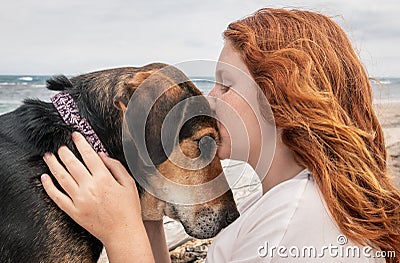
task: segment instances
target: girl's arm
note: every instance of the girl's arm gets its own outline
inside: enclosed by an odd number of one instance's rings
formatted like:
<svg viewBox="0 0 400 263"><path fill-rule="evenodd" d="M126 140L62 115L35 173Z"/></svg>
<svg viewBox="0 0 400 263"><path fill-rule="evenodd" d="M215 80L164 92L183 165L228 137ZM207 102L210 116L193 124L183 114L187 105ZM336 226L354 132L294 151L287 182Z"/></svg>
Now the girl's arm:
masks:
<svg viewBox="0 0 400 263"><path fill-rule="evenodd" d="M151 246L154 257L155 262L160 263L170 263L171 261L165 235L163 222L164 221L161 220L157 221L144 221L144 224Z"/></svg>

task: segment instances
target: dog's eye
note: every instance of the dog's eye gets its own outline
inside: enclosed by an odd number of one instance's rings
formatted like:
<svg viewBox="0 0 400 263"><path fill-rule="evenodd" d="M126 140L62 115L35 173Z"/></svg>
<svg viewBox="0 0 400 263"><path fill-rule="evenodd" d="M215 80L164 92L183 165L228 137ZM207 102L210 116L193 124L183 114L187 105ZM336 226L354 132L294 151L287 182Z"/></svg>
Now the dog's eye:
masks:
<svg viewBox="0 0 400 263"><path fill-rule="evenodd" d="M207 135L195 140L198 144L198 147L201 152L201 155L205 155L203 156L207 158L213 157L216 151L217 147L217 143L215 139L209 135Z"/></svg>

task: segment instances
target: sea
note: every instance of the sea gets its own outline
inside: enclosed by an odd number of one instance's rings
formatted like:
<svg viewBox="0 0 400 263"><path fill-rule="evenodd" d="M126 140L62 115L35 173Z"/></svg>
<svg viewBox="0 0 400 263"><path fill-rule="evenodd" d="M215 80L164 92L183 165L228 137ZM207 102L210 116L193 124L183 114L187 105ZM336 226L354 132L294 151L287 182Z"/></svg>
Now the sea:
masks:
<svg viewBox="0 0 400 263"><path fill-rule="evenodd" d="M0 75L0 114L6 113L15 109L22 104L24 99L29 98L35 98L46 101L50 101L50 98L57 92L51 91L46 89L46 80L52 76L38 75ZM373 89L374 103L400 103L400 78L377 78L371 81L372 87ZM193 77L192 80L203 93L206 94L211 90L214 84L214 77Z"/></svg>

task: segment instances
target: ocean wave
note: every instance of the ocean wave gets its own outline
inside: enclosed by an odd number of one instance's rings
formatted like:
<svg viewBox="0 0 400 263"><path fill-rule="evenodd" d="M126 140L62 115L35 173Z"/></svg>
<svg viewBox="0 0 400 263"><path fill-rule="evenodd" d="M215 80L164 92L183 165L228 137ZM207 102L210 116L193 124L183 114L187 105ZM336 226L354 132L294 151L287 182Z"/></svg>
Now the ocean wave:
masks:
<svg viewBox="0 0 400 263"><path fill-rule="evenodd" d="M33 79L34 78L27 76L23 76L25 77L20 77L17 79L24 81L32 81Z"/></svg>
<svg viewBox="0 0 400 263"><path fill-rule="evenodd" d="M33 87L37 87L42 88L47 86L44 84L32 84L28 82L0 82L0 86L15 86L19 85L26 86L30 85L28 86Z"/></svg>

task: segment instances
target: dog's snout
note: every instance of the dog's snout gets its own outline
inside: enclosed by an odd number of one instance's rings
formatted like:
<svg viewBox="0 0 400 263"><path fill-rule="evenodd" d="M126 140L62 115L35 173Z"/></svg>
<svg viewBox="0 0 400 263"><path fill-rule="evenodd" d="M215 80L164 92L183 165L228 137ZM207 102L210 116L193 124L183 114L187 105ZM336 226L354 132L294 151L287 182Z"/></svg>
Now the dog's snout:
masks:
<svg viewBox="0 0 400 263"><path fill-rule="evenodd" d="M230 207L232 208L228 210L227 215L227 223L230 224L236 220L240 215L237 209L235 208L237 207Z"/></svg>
<svg viewBox="0 0 400 263"><path fill-rule="evenodd" d="M228 225L234 222L240 215L236 207L237 206L230 206L226 211L226 225Z"/></svg>

